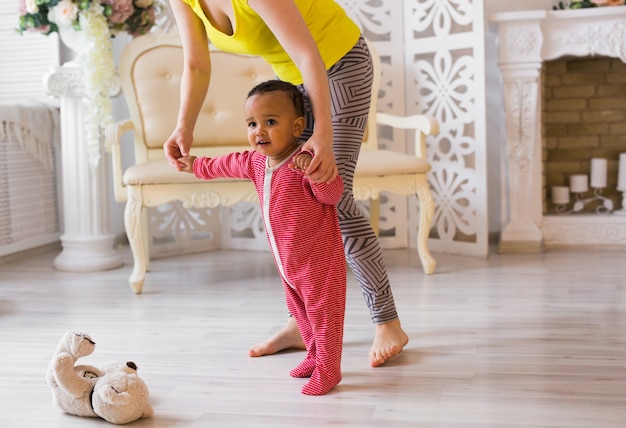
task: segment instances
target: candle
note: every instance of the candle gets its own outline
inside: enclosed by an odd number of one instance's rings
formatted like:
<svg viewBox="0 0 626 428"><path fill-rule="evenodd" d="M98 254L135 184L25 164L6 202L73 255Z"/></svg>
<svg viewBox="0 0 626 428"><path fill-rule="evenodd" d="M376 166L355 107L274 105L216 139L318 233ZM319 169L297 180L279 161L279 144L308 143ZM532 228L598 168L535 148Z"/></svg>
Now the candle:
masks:
<svg viewBox="0 0 626 428"><path fill-rule="evenodd" d="M583 193L588 191L588 176L585 174L575 174L570 176L570 185L572 193Z"/></svg>
<svg viewBox="0 0 626 428"><path fill-rule="evenodd" d="M626 153L621 153L619 159L619 166L618 179L617 190L624 192L626 192Z"/></svg>
<svg viewBox="0 0 626 428"><path fill-rule="evenodd" d="M565 186L552 186L552 202L556 205L564 205L568 204L570 200L569 195L570 191L569 187Z"/></svg>
<svg viewBox="0 0 626 428"><path fill-rule="evenodd" d="M591 188L603 188L607 186L607 159L595 158L591 158Z"/></svg>

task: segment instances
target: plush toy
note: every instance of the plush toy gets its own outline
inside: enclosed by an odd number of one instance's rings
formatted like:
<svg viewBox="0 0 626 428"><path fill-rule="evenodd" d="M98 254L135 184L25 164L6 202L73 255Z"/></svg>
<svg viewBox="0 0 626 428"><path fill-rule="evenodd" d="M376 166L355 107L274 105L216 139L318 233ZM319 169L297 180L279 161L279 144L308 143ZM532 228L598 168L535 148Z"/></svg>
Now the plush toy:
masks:
<svg viewBox="0 0 626 428"><path fill-rule="evenodd" d="M91 354L95 348L95 343L88 334L69 330L60 340L47 371L46 379L53 391L53 401L60 409L69 414L86 417L100 417L113 424L124 424L152 415L153 411L149 401L149 393L146 384L137 374L137 366L132 362L122 363L110 362L98 367L87 365L77 365L76 361L80 358Z"/></svg>

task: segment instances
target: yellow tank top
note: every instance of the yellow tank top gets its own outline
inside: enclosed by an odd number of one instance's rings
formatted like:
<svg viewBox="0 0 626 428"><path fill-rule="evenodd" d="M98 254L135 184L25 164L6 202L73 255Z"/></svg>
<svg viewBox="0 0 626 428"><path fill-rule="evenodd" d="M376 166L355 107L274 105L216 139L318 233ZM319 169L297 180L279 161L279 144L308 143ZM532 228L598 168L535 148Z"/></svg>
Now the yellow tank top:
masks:
<svg viewBox="0 0 626 428"><path fill-rule="evenodd" d="M193 10L202 20L205 26L209 40L219 49L234 53L259 56L263 57L272 67L277 76L281 79L295 84L302 84L302 77L298 69L270 30L255 11L248 6L247 0L232 0L235 18L233 36L227 35L214 28L203 12L198 0L182 0L191 6ZM360 35L360 29L347 15L343 9L333 0L294 0L317 44L327 70L341 59L356 43Z"/></svg>

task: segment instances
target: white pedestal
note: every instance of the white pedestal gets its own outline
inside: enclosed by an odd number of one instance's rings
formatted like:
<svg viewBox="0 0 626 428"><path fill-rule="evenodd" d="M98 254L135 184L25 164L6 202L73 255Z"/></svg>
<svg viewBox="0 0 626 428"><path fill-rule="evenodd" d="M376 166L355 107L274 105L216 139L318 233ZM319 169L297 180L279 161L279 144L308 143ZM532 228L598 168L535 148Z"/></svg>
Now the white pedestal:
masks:
<svg viewBox="0 0 626 428"><path fill-rule="evenodd" d="M64 232L61 237L62 251L54 261L54 267L62 271L91 272L116 268L122 265L122 259L113 248L114 237L109 230L108 188L110 181L108 174L106 153L103 152L98 167L90 168L84 136L84 112L82 83L80 69L75 67L64 66L58 68L46 77L45 85L48 93L60 99L63 206Z"/></svg>

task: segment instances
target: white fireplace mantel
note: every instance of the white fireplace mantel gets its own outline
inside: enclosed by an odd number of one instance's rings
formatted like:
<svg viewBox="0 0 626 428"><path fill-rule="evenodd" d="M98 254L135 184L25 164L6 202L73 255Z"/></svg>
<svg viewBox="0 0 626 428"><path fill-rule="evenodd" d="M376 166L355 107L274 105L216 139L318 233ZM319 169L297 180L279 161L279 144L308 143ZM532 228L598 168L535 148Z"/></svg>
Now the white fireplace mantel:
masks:
<svg viewBox="0 0 626 428"><path fill-rule="evenodd" d="M541 70L543 62L565 56L605 56L619 58L626 63L626 6L587 9L550 11L543 10L497 13L490 17L491 21L498 24L499 62L502 77L506 116L506 152L508 156L505 188L508 194L508 206L503 218L509 219L500 235L499 252L542 252L546 246L616 243L626 243L626 217L592 215L584 216L542 216L542 172L541 157L542 153L541 110ZM589 228L585 234L587 241L581 243L581 227Z"/></svg>

